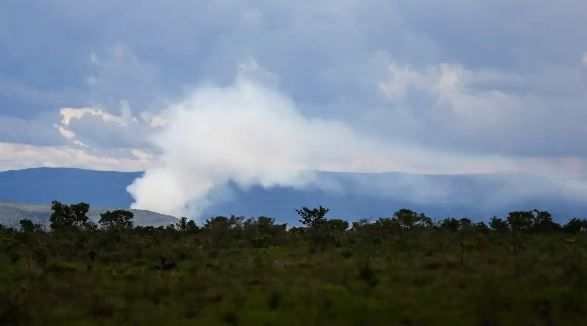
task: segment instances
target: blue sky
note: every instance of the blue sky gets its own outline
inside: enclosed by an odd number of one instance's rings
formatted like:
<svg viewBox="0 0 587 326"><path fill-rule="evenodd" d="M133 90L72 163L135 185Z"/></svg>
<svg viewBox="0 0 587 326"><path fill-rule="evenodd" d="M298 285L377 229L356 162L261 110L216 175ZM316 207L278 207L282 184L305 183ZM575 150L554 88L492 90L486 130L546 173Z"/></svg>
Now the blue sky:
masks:
<svg viewBox="0 0 587 326"><path fill-rule="evenodd" d="M171 108L201 102L192 99L215 89L221 93L209 98L226 106L239 106L247 94L226 94L228 87L239 89L238 79L254 80L256 101L245 107L272 103L286 108L258 112L261 124L246 124L266 138L282 139L273 146L289 148L293 134L274 134L290 127L319 140L293 140L297 149L319 144L311 151L321 164L306 164L309 158L286 151L275 164L275 171L286 168L362 171L394 170L425 173L452 173L518 171L545 174L587 175L586 155L587 117L587 2L567 0L391 1L117 1L27 1L5 0L0 2L0 170L38 166L69 166L114 170L140 170L168 166L175 137L194 138L189 134L168 132L175 127ZM228 137L220 125L218 131L197 133L197 143L179 147L184 151ZM202 148L203 155L220 150L234 151L233 142ZM266 179L246 169L248 183L263 183ZM245 119L237 111L215 111L233 115L233 128ZM237 145L265 158L272 155L247 149L248 142ZM294 181L279 177L266 184ZM211 116L196 114L194 118L204 122ZM228 96L236 102L221 101ZM204 112L215 112L213 105ZM278 128L263 128L270 123Z"/></svg>

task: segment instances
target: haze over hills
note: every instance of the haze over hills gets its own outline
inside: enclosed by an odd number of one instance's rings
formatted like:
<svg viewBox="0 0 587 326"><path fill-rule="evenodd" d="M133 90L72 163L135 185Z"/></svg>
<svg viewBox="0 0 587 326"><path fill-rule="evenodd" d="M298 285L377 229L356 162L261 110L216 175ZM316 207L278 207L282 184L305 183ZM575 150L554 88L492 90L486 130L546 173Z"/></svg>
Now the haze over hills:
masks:
<svg viewBox="0 0 587 326"><path fill-rule="evenodd" d="M587 215L587 204L578 197L579 193L571 193L563 184L570 183L585 184L585 179L553 179L520 174L503 173L492 174L450 175L420 175L400 173L323 173L319 174L320 182L330 185L330 190L315 188L300 190L289 188L278 188L264 189L258 186L244 190L232 185L226 199L206 210L215 214L224 214L232 212L247 216L266 215L283 217L288 221L297 221L294 209L302 205L309 206L323 205L331 209L330 216L354 220L361 218L373 219L384 216L389 216L399 208L408 208L424 213L435 218L452 217L468 217L474 220L486 220L495 215L504 217L509 211L538 209L550 211L556 220L566 220L571 217Z"/></svg>
<svg viewBox="0 0 587 326"><path fill-rule="evenodd" d="M587 215L587 202L581 200L586 179L549 178L510 173L458 175L420 175L400 173L346 173L320 172L314 185L303 189L284 187L263 188L256 186L243 190L232 183L214 195L214 204L206 209L201 216L189 216L201 222L209 216L234 214L249 217L264 215L274 217L281 222L297 224L296 207L322 205L331 209L329 216L352 220L389 216L399 208L408 208L423 212L435 218L465 216L475 220L488 218L494 215L504 216L508 211L538 209L550 211L558 221L563 221L571 217ZM13 203L0 204L0 220L18 223L15 216L48 217L49 209L48 205L53 199L68 203L84 201L95 207L128 208L132 202L131 196L126 192L126 187L142 173L109 172L63 168L39 168L23 170L0 172L0 201L43 205L45 206L17 205ZM145 212L141 215L136 212L135 225L162 225L174 222L173 217ZM100 209L93 209L91 215L96 218Z"/></svg>

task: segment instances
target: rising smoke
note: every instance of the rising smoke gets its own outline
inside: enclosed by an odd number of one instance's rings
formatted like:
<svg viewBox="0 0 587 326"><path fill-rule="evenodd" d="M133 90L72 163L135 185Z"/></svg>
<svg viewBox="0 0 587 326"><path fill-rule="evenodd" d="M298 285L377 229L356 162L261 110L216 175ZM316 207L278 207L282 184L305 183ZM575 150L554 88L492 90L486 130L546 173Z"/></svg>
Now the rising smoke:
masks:
<svg viewBox="0 0 587 326"><path fill-rule="evenodd" d="M317 175L315 171L399 171L417 173L473 173L506 171L554 175L553 171L574 164L561 160L545 161L531 158L514 160L496 155L468 155L446 152L399 143L381 143L360 134L343 122L301 115L293 100L279 90L276 77L260 68L253 60L240 66L234 82L227 87L207 86L197 88L182 100L170 106L150 122L160 130L149 139L161 153L157 167L149 169L126 188L135 200L131 208L150 210L171 215L196 217L226 192L228 183L232 183L244 189L257 185L264 187L282 186L304 188L309 186L337 190L338 185ZM423 203L436 203L463 199L463 195L455 193L452 185L430 184L425 177L396 179L393 184L373 184L353 187L375 192L380 195L385 193ZM499 189L494 189L487 201L499 206L538 193L556 193L565 198L584 197L587 190L586 182L555 179L528 188L529 180L519 183L498 178Z"/></svg>
<svg viewBox="0 0 587 326"><path fill-rule="evenodd" d="M172 105L161 114L158 121L165 125L163 131L154 135L152 141L162 151L161 167L147 170L143 176L135 180L127 189L134 199L133 208L146 209L169 214L194 216L210 205L212 193L232 182L243 188L258 185L265 187L278 186L305 187L315 182L314 170L335 170L340 166L350 166L361 165L361 160L375 159L373 153L382 152L376 142L360 136L344 123L303 116L297 109L293 101L278 90L275 77L261 69L255 61L240 66L234 83L227 87L200 87L181 102Z"/></svg>

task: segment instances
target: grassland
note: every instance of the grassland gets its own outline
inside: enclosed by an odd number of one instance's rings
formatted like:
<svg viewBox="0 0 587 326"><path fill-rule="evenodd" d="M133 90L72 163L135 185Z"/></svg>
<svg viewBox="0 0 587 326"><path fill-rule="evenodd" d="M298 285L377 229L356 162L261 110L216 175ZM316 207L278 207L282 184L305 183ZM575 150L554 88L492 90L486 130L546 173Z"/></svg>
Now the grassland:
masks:
<svg viewBox="0 0 587 326"><path fill-rule="evenodd" d="M233 218L214 218L201 228L182 225L164 228L82 229L55 230L51 231L2 229L0 233L0 324L80 324L143 324L188 325L195 324L264 325L458 325L556 325L581 324L587 319L587 235L581 232L565 232L559 229L540 232L516 229L496 230L481 228L462 220L453 229L442 223L405 225L398 217L371 223L357 223L349 227L341 221L319 223L302 228L287 229L270 219L244 220Z"/></svg>

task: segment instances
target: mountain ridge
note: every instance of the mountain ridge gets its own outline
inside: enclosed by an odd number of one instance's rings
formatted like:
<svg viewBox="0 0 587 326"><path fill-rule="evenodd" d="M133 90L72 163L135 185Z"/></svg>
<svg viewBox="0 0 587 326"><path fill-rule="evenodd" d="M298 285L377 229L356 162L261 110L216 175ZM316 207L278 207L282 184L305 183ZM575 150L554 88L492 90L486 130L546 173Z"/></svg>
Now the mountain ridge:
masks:
<svg viewBox="0 0 587 326"><path fill-rule="evenodd" d="M322 205L331 209L329 216L353 220L364 218L372 219L390 215L399 208L408 208L422 212L435 218L451 217L468 217L474 220L487 219L494 215L502 216L509 211L538 209L551 211L556 219L560 220L587 215L587 203L584 203L582 189L587 189L587 178L550 178L526 174L507 172L498 173L445 175L395 172L365 173L316 171L316 180L302 190L289 187L264 188L257 186L244 188L230 182L210 207L206 207L198 216L187 216L200 222L211 216L234 214L249 217L264 215L274 217L280 222L297 224L296 209L302 206L315 206ZM71 168L33 168L0 172L0 201L47 205L54 199L66 203L88 202L92 207L128 208L133 200L125 189L136 178L142 176L142 172L99 171ZM569 187L574 182L581 187Z"/></svg>

